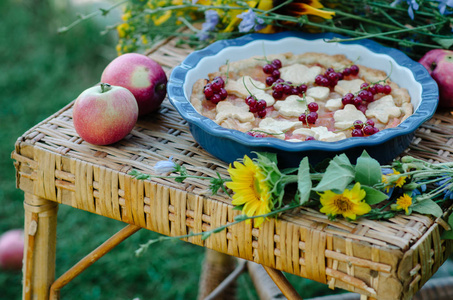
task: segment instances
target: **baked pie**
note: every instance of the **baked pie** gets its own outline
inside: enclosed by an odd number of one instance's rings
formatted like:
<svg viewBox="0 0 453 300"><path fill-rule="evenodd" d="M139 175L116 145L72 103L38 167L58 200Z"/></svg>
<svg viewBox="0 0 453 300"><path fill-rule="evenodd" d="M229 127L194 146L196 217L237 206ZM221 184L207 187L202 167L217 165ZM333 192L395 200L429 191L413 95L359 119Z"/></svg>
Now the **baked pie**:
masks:
<svg viewBox="0 0 453 300"><path fill-rule="evenodd" d="M378 131L397 126L414 112L408 91L390 80L389 75L383 71L356 64L343 55L331 55L319 53L309 53L299 54L285 53L274 55L252 57L248 59L226 63L216 72L208 74L208 78L197 80L193 87L191 98L191 103L199 113L211 119L222 127L241 131L255 137L272 137L292 142L299 142L308 140L335 141L347 138L373 135Z"/></svg>

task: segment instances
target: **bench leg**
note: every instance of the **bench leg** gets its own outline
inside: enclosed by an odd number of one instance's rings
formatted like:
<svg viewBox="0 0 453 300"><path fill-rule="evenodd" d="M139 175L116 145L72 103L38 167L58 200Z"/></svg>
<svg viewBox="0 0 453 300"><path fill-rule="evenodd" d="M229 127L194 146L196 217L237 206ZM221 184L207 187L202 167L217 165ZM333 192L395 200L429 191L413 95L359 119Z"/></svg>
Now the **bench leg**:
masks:
<svg viewBox="0 0 453 300"><path fill-rule="evenodd" d="M27 193L25 193L24 205L25 215L24 231L25 237L23 273L23 300L35 299L34 300L48 299L50 287L55 278L56 237L58 203Z"/></svg>

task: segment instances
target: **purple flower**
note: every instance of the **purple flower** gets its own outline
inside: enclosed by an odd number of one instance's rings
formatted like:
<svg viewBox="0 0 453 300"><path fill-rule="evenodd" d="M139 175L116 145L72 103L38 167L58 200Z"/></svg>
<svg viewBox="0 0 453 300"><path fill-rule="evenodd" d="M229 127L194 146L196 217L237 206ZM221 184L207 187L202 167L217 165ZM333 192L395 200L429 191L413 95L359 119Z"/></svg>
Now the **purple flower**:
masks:
<svg viewBox="0 0 453 300"><path fill-rule="evenodd" d="M154 166L154 171L158 174L162 174L176 171L176 165L173 161L171 156L168 160L160 161L157 162Z"/></svg>
<svg viewBox="0 0 453 300"><path fill-rule="evenodd" d="M239 32L243 33L251 31L253 28L256 32L262 29L266 26L263 19L259 18L257 18L255 12L254 12L250 9L247 11L242 13L237 16L238 18L242 19L238 27L239 28Z"/></svg>
<svg viewBox="0 0 453 300"><path fill-rule="evenodd" d="M417 0L405 0L408 6L408 14L412 20L413 20L415 16L414 14L414 10L418 10L419 8L419 4L415 1ZM395 1L391 3L391 6L395 7L397 5L403 2L403 0L395 0Z"/></svg>
<svg viewBox="0 0 453 300"><path fill-rule="evenodd" d="M198 39L202 41L208 39L209 37L209 33L215 30L216 27L219 21L219 16L216 10L208 10L206 11L205 12L205 20L206 20L202 25L202 29L195 35L199 38Z"/></svg>
<svg viewBox="0 0 453 300"><path fill-rule="evenodd" d="M453 0L434 0L438 2L439 2L439 12L444 15L447 14L452 13L446 11L447 6L451 8L453 8Z"/></svg>

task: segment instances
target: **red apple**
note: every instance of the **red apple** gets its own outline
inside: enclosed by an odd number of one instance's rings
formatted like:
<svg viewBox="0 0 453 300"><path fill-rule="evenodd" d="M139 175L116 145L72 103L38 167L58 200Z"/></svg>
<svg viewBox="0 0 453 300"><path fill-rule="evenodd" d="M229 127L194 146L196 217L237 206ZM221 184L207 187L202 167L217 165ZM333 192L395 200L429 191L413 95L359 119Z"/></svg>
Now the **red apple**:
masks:
<svg viewBox="0 0 453 300"><path fill-rule="evenodd" d="M75 129L81 138L89 143L97 145L106 145L114 143L124 138L134 127L138 118L138 105L132 93L125 88L102 83L98 86L92 87L82 92L76 100L73 109L73 121Z"/></svg>
<svg viewBox="0 0 453 300"><path fill-rule="evenodd" d="M449 50L439 49L434 49L429 51L421 58L419 62L426 68L432 77L437 83L439 88L439 106L444 107L453 107L453 51Z"/></svg>
<svg viewBox="0 0 453 300"><path fill-rule="evenodd" d="M150 58L144 55L135 53L128 53L118 57L108 64L101 76L101 81L112 85L121 86L131 91L134 95L137 101L139 109L139 115L143 115L151 112L157 110L164 99L166 95L166 90L167 78L165 72L159 64Z"/></svg>
<svg viewBox="0 0 453 300"><path fill-rule="evenodd" d="M2 234L0 238L0 268L7 270L21 270L22 266L24 250L24 233L22 229L12 229Z"/></svg>

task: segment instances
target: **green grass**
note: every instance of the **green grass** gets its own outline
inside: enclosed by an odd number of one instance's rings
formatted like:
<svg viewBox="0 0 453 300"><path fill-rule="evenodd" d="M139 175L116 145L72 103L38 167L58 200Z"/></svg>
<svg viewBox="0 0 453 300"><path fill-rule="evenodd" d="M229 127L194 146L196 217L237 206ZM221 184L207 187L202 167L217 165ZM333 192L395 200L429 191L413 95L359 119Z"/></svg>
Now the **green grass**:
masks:
<svg viewBox="0 0 453 300"><path fill-rule="evenodd" d="M2 14L2 25L0 29L0 102L0 170L0 233L10 229L23 227L23 193L15 187L15 170L10 156L17 138L30 128L66 105L78 96L82 91L98 82L103 69L115 55L115 36L100 36L102 17L96 22L86 22L64 35L56 34L57 28L75 19L76 11L67 9L64 4L57 7L50 1L1 0L0 7ZM139 244L156 237L157 233L141 230L121 244L61 290L62 299L132 299L136 297L143 299L195 299L204 251L201 247L178 241L155 244L143 257L137 258L133 255ZM56 274L60 275L125 225L119 222L60 205L58 217ZM2 299L21 299L21 273L0 271L0 286ZM326 287L291 275L290 279L304 298L326 293ZM240 299L257 298L246 273L239 282Z"/></svg>

